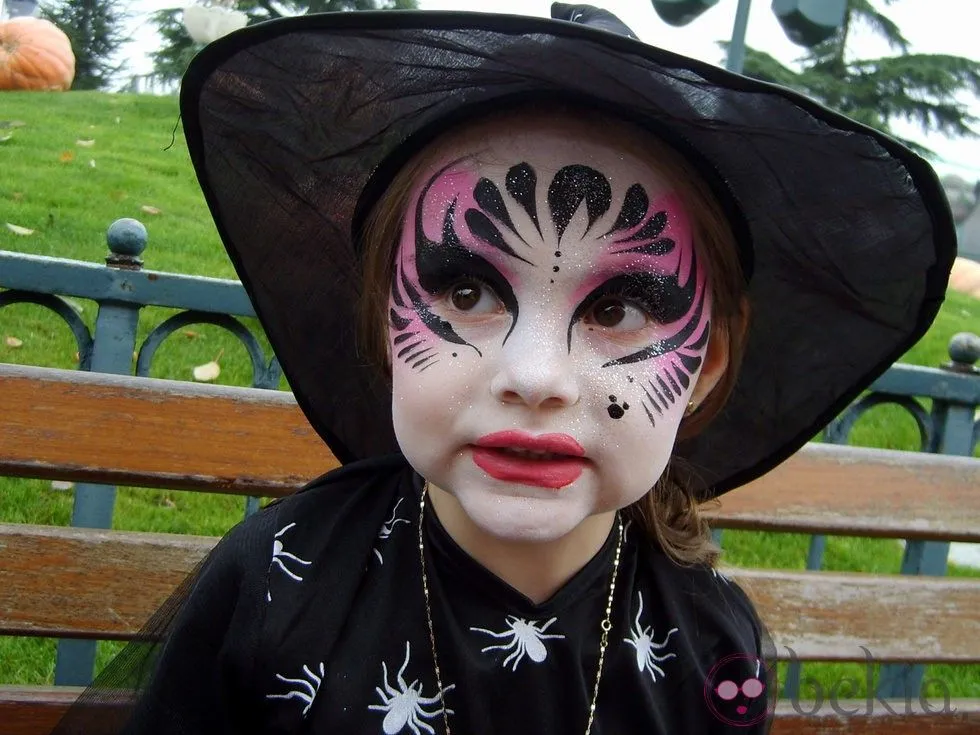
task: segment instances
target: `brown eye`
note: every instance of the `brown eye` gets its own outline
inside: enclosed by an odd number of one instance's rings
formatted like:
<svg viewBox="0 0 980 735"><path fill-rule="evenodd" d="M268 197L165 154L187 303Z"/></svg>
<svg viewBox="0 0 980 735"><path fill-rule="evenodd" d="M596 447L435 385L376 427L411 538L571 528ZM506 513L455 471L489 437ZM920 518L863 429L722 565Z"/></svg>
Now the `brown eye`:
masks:
<svg viewBox="0 0 980 735"><path fill-rule="evenodd" d="M619 332L632 332L643 328L651 322L648 313L644 308L633 303L629 300L611 296L607 296L595 302L587 318L588 322L604 329Z"/></svg>
<svg viewBox="0 0 980 735"><path fill-rule="evenodd" d="M451 293L451 301L454 307L462 311L471 311L479 302L482 294L482 290L478 284L466 283L454 287Z"/></svg>
<svg viewBox="0 0 980 735"><path fill-rule="evenodd" d="M622 302L614 300L607 300L597 303L593 310L593 321L600 326L610 328L617 326L622 322L626 315L626 307Z"/></svg>

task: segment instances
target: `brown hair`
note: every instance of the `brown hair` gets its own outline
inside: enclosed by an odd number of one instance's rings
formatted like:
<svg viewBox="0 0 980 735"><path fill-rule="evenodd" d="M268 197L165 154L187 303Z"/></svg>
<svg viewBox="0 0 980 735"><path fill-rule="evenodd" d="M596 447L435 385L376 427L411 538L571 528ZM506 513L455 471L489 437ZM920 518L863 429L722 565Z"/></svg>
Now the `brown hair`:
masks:
<svg viewBox="0 0 980 735"><path fill-rule="evenodd" d="M693 414L685 417L679 428L677 442L696 435L722 410L734 386L741 363L749 314L736 240L722 208L703 180L680 154L644 130L594 110L575 106L558 109L560 114L611 133L619 146L656 162L656 167L669 180L692 218L694 244L700 262L707 263L708 281L712 296L712 340L723 339L728 345L728 366L723 376ZM390 378L388 351L388 302L396 252L404 219L416 181L433 163L437 146L429 145L399 170L369 213L362 230L363 276L360 306L359 342L367 358L382 366ZM698 489L692 479L695 468L680 466L674 458L650 492L625 511L667 555L680 564L715 563L721 552L711 539L698 499ZM493 122L518 114L524 123L538 109L525 107L491 116ZM550 105L548 115L555 116L555 105ZM616 128L632 134L615 135ZM439 141L455 137L452 132Z"/></svg>

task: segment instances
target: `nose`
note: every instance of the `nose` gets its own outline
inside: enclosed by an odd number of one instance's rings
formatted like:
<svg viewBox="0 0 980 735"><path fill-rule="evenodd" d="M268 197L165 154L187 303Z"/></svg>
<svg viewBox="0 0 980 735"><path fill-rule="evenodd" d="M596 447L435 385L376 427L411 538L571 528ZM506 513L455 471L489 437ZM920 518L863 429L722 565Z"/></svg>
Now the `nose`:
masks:
<svg viewBox="0 0 980 735"><path fill-rule="evenodd" d="M524 328L517 324L500 350L496 369L489 388L494 398L504 403L523 404L533 408L558 408L573 405L578 402L580 395L579 381L567 345L567 337L556 329L545 329L539 322L533 330L525 323Z"/></svg>

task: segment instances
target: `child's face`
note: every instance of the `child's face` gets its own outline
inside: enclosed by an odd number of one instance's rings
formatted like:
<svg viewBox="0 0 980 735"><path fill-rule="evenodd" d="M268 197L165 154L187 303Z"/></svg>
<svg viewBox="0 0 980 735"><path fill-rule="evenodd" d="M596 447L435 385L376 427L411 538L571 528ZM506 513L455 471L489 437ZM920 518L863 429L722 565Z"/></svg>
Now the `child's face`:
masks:
<svg viewBox="0 0 980 735"><path fill-rule="evenodd" d="M431 482L454 495L472 521L496 537L541 541L563 537L590 515L626 507L649 491L667 466L679 424L702 367L708 340L711 302L704 265L694 255L689 215L652 162L615 148L616 136L581 124L531 120L521 124L483 126L478 133L444 146L434 164L415 184L395 261L389 316L394 428L401 448L412 465Z"/></svg>

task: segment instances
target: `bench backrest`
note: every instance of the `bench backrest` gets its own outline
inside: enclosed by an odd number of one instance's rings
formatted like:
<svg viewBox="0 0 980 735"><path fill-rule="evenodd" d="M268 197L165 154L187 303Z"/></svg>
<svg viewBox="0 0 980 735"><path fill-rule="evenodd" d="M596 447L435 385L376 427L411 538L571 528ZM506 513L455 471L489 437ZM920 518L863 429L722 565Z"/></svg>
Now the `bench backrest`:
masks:
<svg viewBox="0 0 980 735"><path fill-rule="evenodd" d="M0 474L262 496L285 495L338 464L307 423L291 396L283 393L0 364L0 392L4 403L0 423ZM980 471L974 459L811 444L763 479L726 495L720 507L707 509L715 527L980 542ZM127 640L216 541L205 537L0 524L0 634ZM866 646L880 661L980 662L980 638L977 634L980 586L976 580L740 569L734 575L754 599L782 654L792 649L800 659L864 662ZM71 694L9 687L0 694L0 716L30 706L38 717L50 716ZM789 732L837 732L787 711L782 718ZM938 732L965 732L959 719L950 717ZM36 717L21 732L39 732Z"/></svg>
<svg viewBox="0 0 980 735"><path fill-rule="evenodd" d="M0 395L4 396L0 474L274 496L284 495L337 464L287 393L16 366L0 365ZM980 542L980 469L973 459L812 444L762 479L725 496L720 508L708 510L714 526L720 527ZM0 541L5 548L0 577L0 633L74 637L127 638L213 544L213 539L171 535L0 524ZM973 580L747 570L736 573L755 599L781 650L788 645L802 658L863 661L864 653L854 642L861 641L883 660L932 661L980 661L980 636L976 636L976 611L980 609L980 588ZM56 572L57 586L37 573L42 569Z"/></svg>

